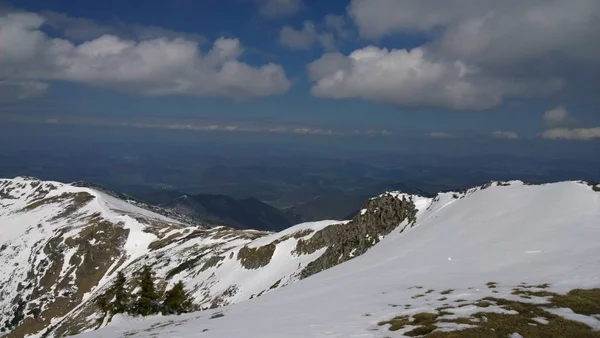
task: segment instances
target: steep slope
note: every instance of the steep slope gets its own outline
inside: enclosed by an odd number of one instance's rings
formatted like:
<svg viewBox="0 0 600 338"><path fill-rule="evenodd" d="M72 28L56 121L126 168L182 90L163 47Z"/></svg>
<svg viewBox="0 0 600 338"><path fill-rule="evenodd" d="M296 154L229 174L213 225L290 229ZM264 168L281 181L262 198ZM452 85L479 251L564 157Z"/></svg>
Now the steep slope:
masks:
<svg viewBox="0 0 600 338"><path fill-rule="evenodd" d="M160 317L143 320L120 320L106 328L82 335L89 338L170 336L185 337L374 337L410 336L455 337L520 337L525 336L598 337L600 326L600 288L600 264L600 186L577 181L534 186L515 181L491 184L461 192L439 194L433 199L414 199L413 205L417 211L412 227L398 226L361 256L259 298L218 309L181 316ZM381 209L364 208L359 216L378 215ZM326 250L344 257L343 247L333 245ZM308 242L331 236L314 235ZM351 230L345 244L353 243Z"/></svg>
<svg viewBox="0 0 600 338"><path fill-rule="evenodd" d="M8 337L19 337L44 330L51 325L62 334L78 332L78 327L69 321L62 320L94 306L89 303L115 275L117 271L130 267L134 262L158 249L166 241L178 239L185 243L189 255L205 250L216 250L242 244L266 234L254 231L239 232L221 227L208 229L187 225L143 208L118 198L110 192L83 187L80 182L70 185L54 182L45 182L30 178L0 179L0 319L0 334L8 332Z"/></svg>
<svg viewBox="0 0 600 338"><path fill-rule="evenodd" d="M78 183L71 185L28 178L0 179L0 309L2 316L1 332L10 337L34 336L58 337L106 326L112 318L102 313L95 301L104 294L120 270L127 276L129 291L137 287L136 274L146 264L151 265L158 278L157 289L163 290L182 280L199 309L215 308L258 297L346 261L365 252L401 224L405 228L416 219L417 205L423 205L422 201L405 195L401 198L388 194L367 201L364 206L366 212L349 221L325 221L300 224L278 233L234 229L225 227L200 227L186 224L163 215L164 210L148 206L118 194L87 184Z"/></svg>

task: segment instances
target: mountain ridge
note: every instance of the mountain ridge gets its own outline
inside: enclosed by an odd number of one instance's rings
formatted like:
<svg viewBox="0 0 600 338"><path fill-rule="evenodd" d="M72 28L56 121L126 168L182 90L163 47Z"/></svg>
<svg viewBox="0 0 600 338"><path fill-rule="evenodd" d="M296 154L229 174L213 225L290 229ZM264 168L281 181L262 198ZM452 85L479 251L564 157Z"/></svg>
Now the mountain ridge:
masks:
<svg viewBox="0 0 600 338"><path fill-rule="evenodd" d="M399 254L409 238L429 226L443 232L439 218L473 217L478 214L474 205L489 211L480 217L491 217L501 211L494 202L518 198L529 204L539 205L544 191L554 192L546 202L555 215L562 215L558 206L564 204L576 211L574 202L555 196L560 191L586 205L596 205L586 213L566 214L575 220L597 214L598 195L587 192L600 190L600 186L582 181L564 182L538 186L529 186L520 181L494 182L462 191L441 193L432 198L390 192L368 199L354 219L347 221L326 221L300 224L278 233L233 229L219 226L202 228L188 225L95 190L60 183L19 178L10 180L0 180L0 245L0 266L5 268L0 275L0 310L3 318L16 319L18 328L6 337L17 337L28 329L28 333L39 332L36 336L57 337L108 326L111 318L101 315L92 301L104 292L118 270L130 277L145 264L151 264L160 278L157 285L163 289L180 280L184 281L199 307L213 313L209 308L239 308L238 304L249 304L248 300L279 293L279 289L296 289L307 283L312 285L334 271L349 271L345 264L356 265L374 252ZM61 292L73 292L80 301L66 312L55 316L51 326L36 326L35 309L46 303L62 299ZM82 291L81 275L85 277L85 250L107 251L113 262L104 271L85 286L87 293ZM522 205L513 205L515 215L522 215L538 221L556 222L544 214L534 215ZM37 285L19 287L31 270L40 270ZM96 236L109 229L121 240L114 240ZM97 332L112 337L115 332L108 328ZM19 223L34 223L24 230L14 226ZM390 241L402 241L403 246L389 246ZM93 198L81 198L81 193L90 194ZM498 217L516 217L500 212ZM46 256L46 267L40 264L44 259L40 253ZM116 319L109 327L120 327ZM387 258L372 265L383 265ZM18 257L15 252L30 253ZM38 301L44 295L49 298L45 301ZM508 244L516 239L507 237ZM19 263L19 267L13 269L13 263ZM217 333L228 331L221 327Z"/></svg>
<svg viewBox="0 0 600 338"><path fill-rule="evenodd" d="M397 227L363 255L259 298L208 311L173 317L132 320L126 318L104 329L82 335L88 338L98 338L121 334L137 337L169 334L187 338L202 332L211 337L376 337L391 336L472 337L526 337L545 336L568 337L598 337L600 328L600 281L598 277L600 248L597 244L600 239L600 185L579 181L562 182L539 185L529 185L517 181L491 183L457 192L440 193L433 198L418 201L416 221L410 228ZM360 214L368 214L374 211L361 209ZM401 198L402 194L390 193Z"/></svg>

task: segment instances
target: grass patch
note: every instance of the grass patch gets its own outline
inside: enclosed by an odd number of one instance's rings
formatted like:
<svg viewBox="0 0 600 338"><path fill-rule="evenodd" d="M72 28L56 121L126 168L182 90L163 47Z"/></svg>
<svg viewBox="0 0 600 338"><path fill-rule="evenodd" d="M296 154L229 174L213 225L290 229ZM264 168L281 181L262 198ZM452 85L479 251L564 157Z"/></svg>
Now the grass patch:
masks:
<svg viewBox="0 0 600 338"><path fill-rule="evenodd" d="M600 332L594 331L586 325L578 322L568 320L550 313L544 310L542 305L526 303L501 299L494 299L496 304L500 305L509 310L517 311L519 315L484 312L474 314L472 318L442 319L438 321L443 322L448 322L462 324L475 325L475 327L458 331L446 332L437 331L427 334L426 337L433 338L463 338L506 337L515 332L525 337L539 338L544 337L579 337L600 338ZM549 324L532 326L531 324L536 317L545 317Z"/></svg>
<svg viewBox="0 0 600 338"><path fill-rule="evenodd" d="M472 304L478 307L486 308L490 306L491 304L485 301L479 301L477 302Z"/></svg>
<svg viewBox="0 0 600 338"><path fill-rule="evenodd" d="M408 327L413 327L410 331L402 333L406 336L421 336L431 338L469 338L506 337L516 332L525 337L539 338L544 337L567 337L600 338L600 331L594 331L588 325L561 317L548 312L548 308L568 308L576 313L600 319L600 289L575 289L564 295L557 294L546 291L524 290L522 285L517 288L513 289L513 293L522 297L547 297L547 303L537 304L492 297L486 297L472 303L464 299L456 300L461 305L455 306L446 305L436 308L435 313L426 312L395 317L390 320L379 322L379 326L389 325L389 330L395 331ZM482 308L488 308L495 305L512 313L479 312L467 317L451 318L439 318L446 315L454 315L449 309L473 305ZM470 325L470 327L455 331L439 331L437 323L449 323ZM535 318L544 318L548 324L536 323ZM542 289L549 287L545 284L534 286L527 287Z"/></svg>
<svg viewBox="0 0 600 338"><path fill-rule="evenodd" d="M437 300L439 301L443 301L447 300L447 297L442 297Z"/></svg>
<svg viewBox="0 0 600 338"><path fill-rule="evenodd" d="M395 331L399 330L403 328L411 323L408 316L397 316L388 321L383 321L378 323L379 326L384 326L389 324L390 325L388 329L391 331Z"/></svg>
<svg viewBox="0 0 600 338"><path fill-rule="evenodd" d="M451 323L460 324L473 325L477 323L476 319L464 317L458 317L460 318L448 319L440 319L439 322Z"/></svg>
<svg viewBox="0 0 600 338"><path fill-rule="evenodd" d="M497 283L493 282L488 282L486 285L489 287L487 288L493 289L497 287Z"/></svg>
<svg viewBox="0 0 600 338"><path fill-rule="evenodd" d="M570 308L573 312L587 316L600 314L600 289L591 289L587 290L581 289L575 289L564 295L554 295L551 301L551 305L554 307L563 308Z"/></svg>
<svg viewBox="0 0 600 338"><path fill-rule="evenodd" d="M435 323L435 322L439 315L436 313L418 313L413 315L413 320L412 324L415 325L429 325Z"/></svg>
<svg viewBox="0 0 600 338"><path fill-rule="evenodd" d="M425 294L418 294L413 296L410 298L415 299L420 298L425 296Z"/></svg>
<svg viewBox="0 0 600 338"><path fill-rule="evenodd" d="M425 326L421 326L414 329L403 334L406 336L413 337L419 336L423 336L433 332L433 331L437 329L437 326L433 325L429 325Z"/></svg>
<svg viewBox="0 0 600 338"><path fill-rule="evenodd" d="M429 294L434 292L436 290L430 289L426 291L425 294Z"/></svg>
<svg viewBox="0 0 600 338"><path fill-rule="evenodd" d="M451 294L454 290L452 289L448 289L443 291L442 290L441 295L447 295Z"/></svg>
<svg viewBox="0 0 600 338"><path fill-rule="evenodd" d="M551 297L556 295L556 294L545 291L533 291L514 288L511 294L521 296L521 297L530 299L532 297Z"/></svg>

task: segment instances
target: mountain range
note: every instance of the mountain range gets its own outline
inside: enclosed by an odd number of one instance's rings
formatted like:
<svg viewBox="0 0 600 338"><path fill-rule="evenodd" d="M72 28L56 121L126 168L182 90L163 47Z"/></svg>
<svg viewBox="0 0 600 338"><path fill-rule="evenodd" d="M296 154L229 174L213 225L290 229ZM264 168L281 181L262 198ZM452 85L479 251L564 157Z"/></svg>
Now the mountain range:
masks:
<svg viewBox="0 0 600 338"><path fill-rule="evenodd" d="M600 260L600 185L579 180L532 186L520 181L494 182L468 189L427 196L396 191L368 198L351 219L301 223L278 232L236 229L208 222L190 224L183 208L168 205L154 206L87 184L67 184L22 177L0 180L0 331L7 337L59 337L81 334L85 337L373 337L396 336L465 337L509 337L548 336L597 337L600 326ZM182 280L200 311L185 315L138 318L107 315L98 310L95 300L104 294L120 270L127 276L129 290L137 287L134 276L144 265L152 266L158 279L157 286L161 291ZM210 203L189 196L178 198L203 205ZM231 217L227 208L222 208L224 217ZM278 221L269 217L272 227Z"/></svg>

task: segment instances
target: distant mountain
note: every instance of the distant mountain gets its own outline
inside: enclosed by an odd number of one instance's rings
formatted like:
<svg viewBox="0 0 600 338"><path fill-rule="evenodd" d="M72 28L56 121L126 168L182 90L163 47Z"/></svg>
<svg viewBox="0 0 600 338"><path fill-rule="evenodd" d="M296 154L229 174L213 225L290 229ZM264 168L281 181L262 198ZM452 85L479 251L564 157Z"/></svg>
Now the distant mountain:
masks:
<svg viewBox="0 0 600 338"><path fill-rule="evenodd" d="M153 189L134 193L134 195L145 201L150 204L155 205L159 205L168 203L186 194L186 193L177 190L167 189Z"/></svg>
<svg viewBox="0 0 600 338"><path fill-rule="evenodd" d="M350 214L358 211L367 197L350 194L338 193L340 194L329 194L319 195L305 202L289 208L285 210L287 214L291 215L293 217L300 217L303 222L314 221L325 219L345 220Z"/></svg>
<svg viewBox="0 0 600 338"><path fill-rule="evenodd" d="M236 199L223 195L212 195L206 194L190 195L184 194L166 203L161 204L160 207L195 218L217 223L225 224L240 229L252 229L266 231L280 231L300 222L300 218L292 214L287 214L278 209L260 201L256 198Z"/></svg>

